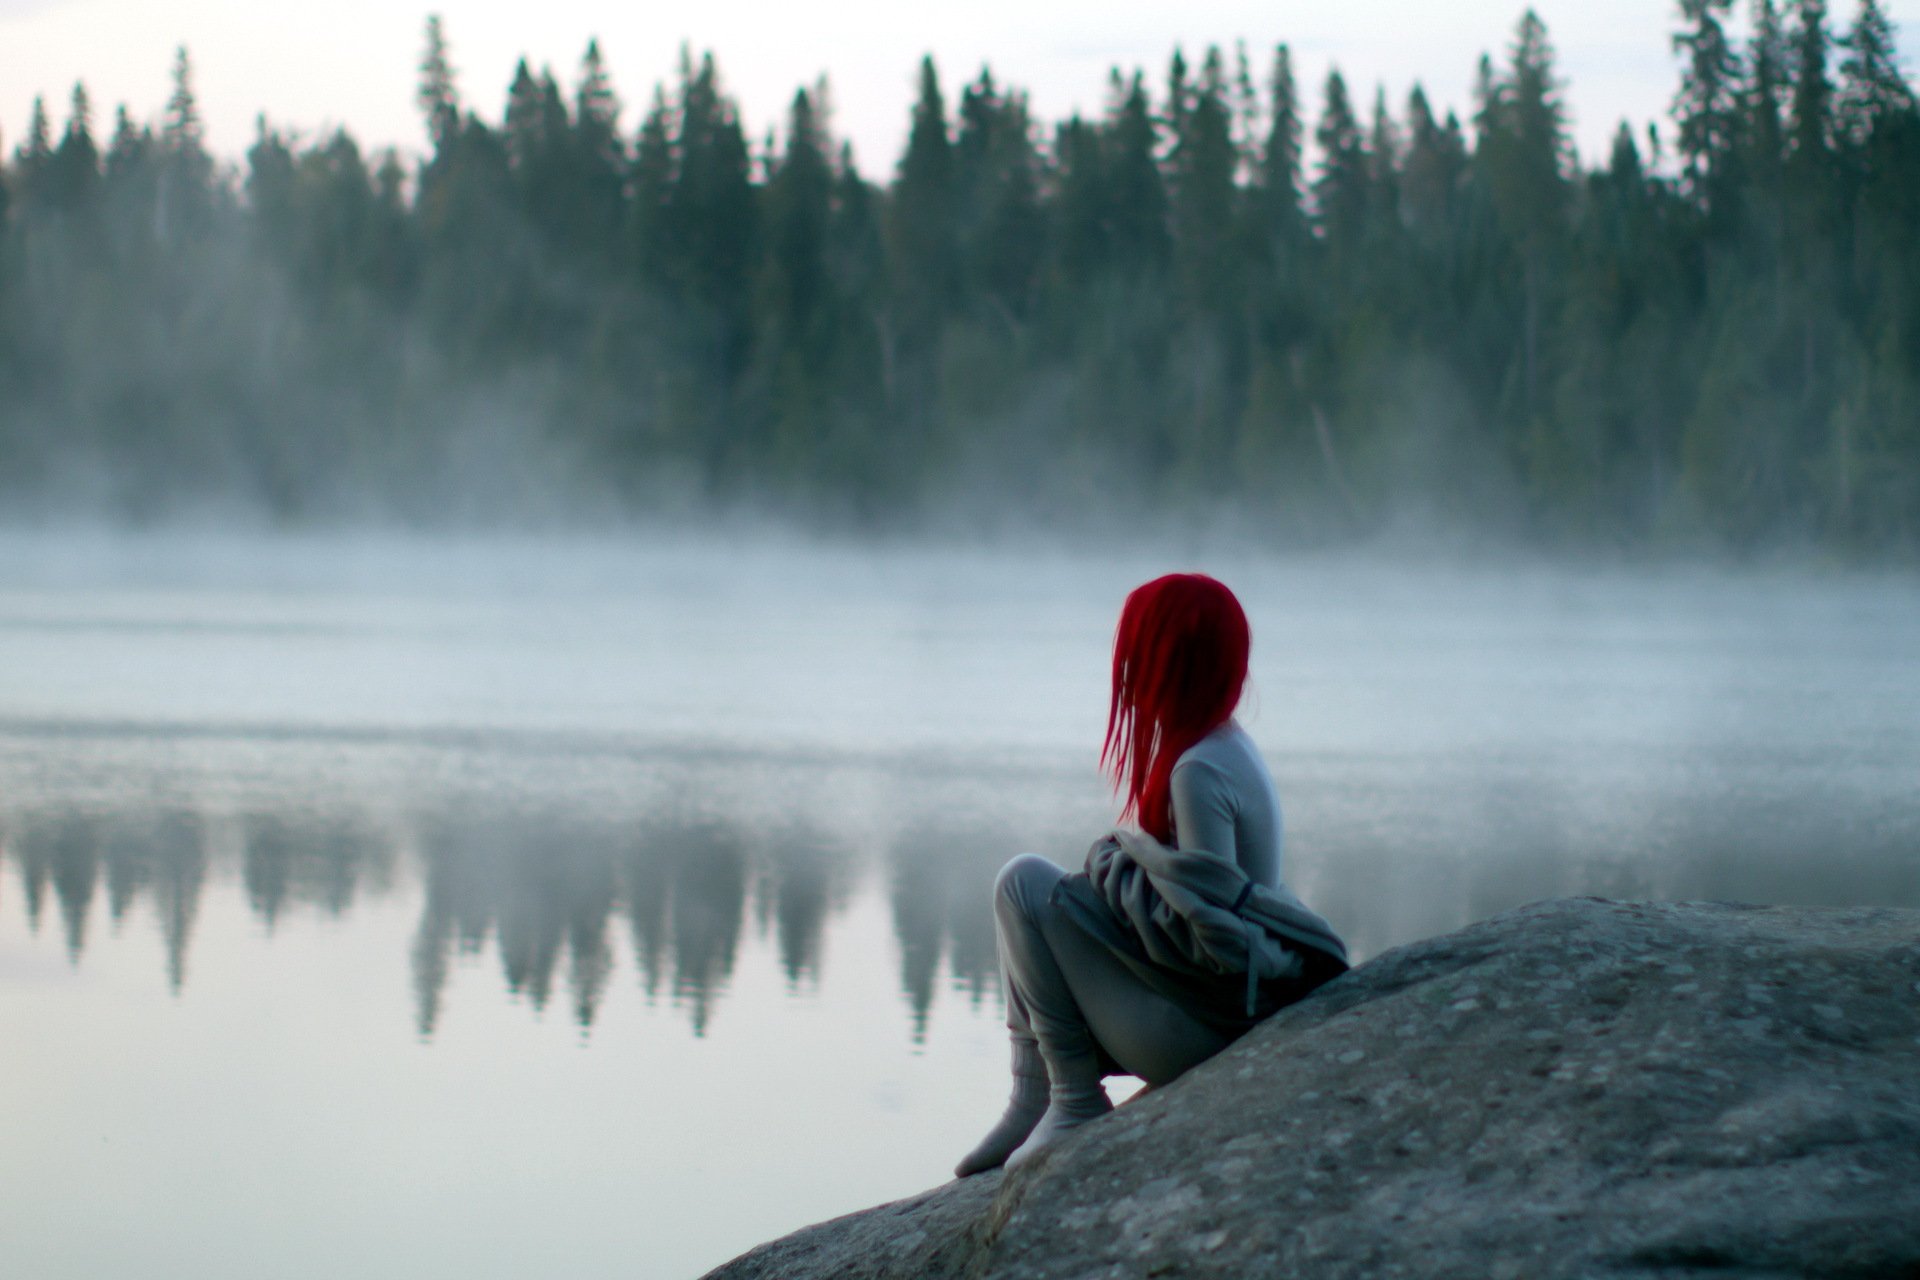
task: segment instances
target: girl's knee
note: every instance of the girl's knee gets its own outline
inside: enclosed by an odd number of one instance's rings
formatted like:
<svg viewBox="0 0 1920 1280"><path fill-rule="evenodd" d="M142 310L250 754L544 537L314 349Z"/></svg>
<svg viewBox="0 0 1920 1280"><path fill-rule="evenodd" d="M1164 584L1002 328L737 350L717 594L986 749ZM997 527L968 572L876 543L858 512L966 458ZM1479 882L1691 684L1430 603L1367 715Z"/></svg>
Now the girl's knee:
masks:
<svg viewBox="0 0 1920 1280"><path fill-rule="evenodd" d="M1046 901L1054 884L1066 874L1060 867L1039 855L1025 853L1015 857L1002 867L995 880L994 897L996 904L1003 903L1025 907Z"/></svg>

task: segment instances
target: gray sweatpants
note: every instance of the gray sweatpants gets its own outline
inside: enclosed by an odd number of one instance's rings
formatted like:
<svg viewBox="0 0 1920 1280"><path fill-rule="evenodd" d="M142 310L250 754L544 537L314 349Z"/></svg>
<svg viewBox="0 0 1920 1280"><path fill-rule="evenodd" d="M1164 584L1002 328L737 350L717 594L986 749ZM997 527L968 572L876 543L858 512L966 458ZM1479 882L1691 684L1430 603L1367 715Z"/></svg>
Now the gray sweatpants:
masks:
<svg viewBox="0 0 1920 1280"><path fill-rule="evenodd" d="M994 904L1009 1028L1015 1038L1036 1038L1051 1071L1071 1070L1097 1079L1100 1074L1130 1074L1157 1086L1168 1082L1226 1046L1228 1038L1204 1024L1175 1001L1143 984L1133 972L1072 922L1049 900L1054 886L1067 872L1038 855L1023 854L1006 864L995 881Z"/></svg>

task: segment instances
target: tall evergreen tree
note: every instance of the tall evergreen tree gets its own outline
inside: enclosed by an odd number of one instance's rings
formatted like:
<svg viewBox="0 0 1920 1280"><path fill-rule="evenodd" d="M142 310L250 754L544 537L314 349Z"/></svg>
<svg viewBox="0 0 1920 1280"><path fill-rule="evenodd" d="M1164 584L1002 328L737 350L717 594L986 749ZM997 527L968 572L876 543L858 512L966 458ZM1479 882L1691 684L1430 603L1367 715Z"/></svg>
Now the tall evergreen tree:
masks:
<svg viewBox="0 0 1920 1280"><path fill-rule="evenodd" d="M906 150L900 163L889 204L889 239L903 318L916 336L924 340L950 311L958 291L958 266L953 219L955 188L953 145L945 102L931 56L921 62L918 90Z"/></svg>
<svg viewBox="0 0 1920 1280"><path fill-rule="evenodd" d="M598 41L592 40L583 55L573 109L574 134L571 149L577 167L575 201L576 252L603 263L618 259L621 232L625 217L627 155L620 129L621 104L610 79Z"/></svg>
<svg viewBox="0 0 1920 1280"><path fill-rule="evenodd" d="M1691 193L1704 205L1716 200L1715 182L1732 176L1725 173L1734 156L1739 120L1739 95L1742 73L1739 56L1724 24L1734 0L1679 0L1683 26L1673 37L1673 46L1683 59L1681 86L1671 109L1677 125L1677 146Z"/></svg>
<svg viewBox="0 0 1920 1280"><path fill-rule="evenodd" d="M1571 192L1567 177L1572 158L1563 85L1554 67L1554 54L1544 23L1529 9L1518 24L1507 71L1499 95L1489 177L1500 213L1521 236L1550 235L1564 215Z"/></svg>
<svg viewBox="0 0 1920 1280"><path fill-rule="evenodd" d="M1857 16L1844 43L1845 57L1840 67L1841 81L1836 108L1840 133L1855 147L1864 145L1878 127L1887 121L1910 115L1916 109L1915 95L1899 67L1897 45L1893 26L1879 0L1860 0Z"/></svg>
<svg viewBox="0 0 1920 1280"><path fill-rule="evenodd" d="M671 237L667 208L675 173L674 143L675 114L663 89L656 89L652 103L644 116L636 138L631 173L632 200L631 237L639 280L648 291L657 293L667 288L676 249Z"/></svg>
<svg viewBox="0 0 1920 1280"><path fill-rule="evenodd" d="M1285 244L1294 242L1302 225L1302 145L1304 129L1289 46L1282 44L1276 49L1268 83L1268 129L1260 154L1256 182L1261 230L1274 242Z"/></svg>
<svg viewBox="0 0 1920 1280"><path fill-rule="evenodd" d="M784 149L771 161L765 196L767 275L765 311L786 345L814 357L822 355L823 325L829 317L831 289L828 262L835 180L830 156L831 140L815 107L815 94L804 88L797 90L789 107Z"/></svg>
<svg viewBox="0 0 1920 1280"><path fill-rule="evenodd" d="M831 142L815 103L816 95L802 87L790 103L782 151L770 159L764 198L765 249L758 310L772 424L767 463L779 478L790 481L811 468L808 445L822 435L831 409L832 331L837 319L830 259L835 179L830 154Z"/></svg>
<svg viewBox="0 0 1920 1280"><path fill-rule="evenodd" d="M436 14L428 16L425 37L426 45L419 68L420 78L416 100L426 120L429 140L436 153L447 152L457 139L460 130L461 108L456 78L442 18Z"/></svg>
<svg viewBox="0 0 1920 1280"><path fill-rule="evenodd" d="M1461 187L1469 161L1457 121L1451 118L1444 124L1436 120L1424 89L1416 84L1410 92L1406 112L1408 136L1405 161L1401 168L1402 209L1414 234L1432 241L1446 235L1452 227Z"/></svg>
<svg viewBox="0 0 1920 1280"><path fill-rule="evenodd" d="M49 195L54 204L72 215L91 215L94 210L100 176L100 153L92 135L91 106L84 85L76 84L72 93L70 109L59 146L55 149L48 168Z"/></svg>
<svg viewBox="0 0 1920 1280"><path fill-rule="evenodd" d="M683 55L677 104L678 130L675 140L675 171L664 208L672 242L680 256L677 271L684 298L697 303L717 326L719 369L726 380L737 374L747 343L746 322L753 270L758 258L755 194L752 183L752 160L736 104L724 91L713 56L707 52L696 65Z"/></svg>
<svg viewBox="0 0 1920 1280"><path fill-rule="evenodd" d="M1385 90L1383 85L1377 90L1370 123L1367 150L1370 183L1374 192L1372 216L1385 221L1382 231L1391 235L1400 215L1399 188L1403 140L1388 106Z"/></svg>
<svg viewBox="0 0 1920 1280"><path fill-rule="evenodd" d="M1826 0L1791 0L1794 25L1790 36L1791 84L1788 115L1790 152L1794 169L1801 174L1803 187L1818 183L1827 170L1835 129Z"/></svg>
<svg viewBox="0 0 1920 1280"><path fill-rule="evenodd" d="M1368 165L1362 135L1342 73L1334 68L1326 81L1324 104L1314 136L1320 154L1319 173L1313 184L1314 209L1323 235L1335 246L1357 244L1363 237L1368 209Z"/></svg>
<svg viewBox="0 0 1920 1280"><path fill-rule="evenodd" d="M1517 395L1512 396L1521 432L1536 432L1547 380L1545 338L1554 289L1550 278L1566 233L1572 190L1567 175L1571 160L1562 85L1555 70L1553 51L1543 22L1529 9L1518 23L1506 72L1496 80L1482 108L1482 141L1474 160L1487 188L1498 221L1508 234L1518 270L1518 357L1514 364Z"/></svg>
<svg viewBox="0 0 1920 1280"><path fill-rule="evenodd" d="M1743 108L1742 139L1747 157L1743 168L1748 180L1765 193L1776 191L1778 177L1786 152L1786 136L1783 121L1789 75L1785 37L1775 0L1754 0Z"/></svg>
<svg viewBox="0 0 1920 1280"><path fill-rule="evenodd" d="M1236 232L1240 222L1237 177L1241 164L1233 139L1230 88L1220 50L1211 47L1204 56L1198 77L1189 84L1187 101L1170 115L1178 122L1169 159L1172 180L1174 233L1183 291L1190 305L1205 313L1232 317L1239 310L1241 274L1238 259L1243 249Z"/></svg>
<svg viewBox="0 0 1920 1280"><path fill-rule="evenodd" d="M1051 146L1052 180L1050 258L1056 292L1071 294L1085 287L1085 282L1104 269L1111 257L1111 228L1106 221L1107 179L1102 132L1096 125L1076 114L1058 126Z"/></svg>
<svg viewBox="0 0 1920 1280"><path fill-rule="evenodd" d="M1021 325L1031 307L1045 244L1045 230L1040 204L1041 162L1024 93L998 86L986 68L962 93L958 114L958 134L954 143L954 224L964 293L973 304L984 304L1001 321Z"/></svg>
<svg viewBox="0 0 1920 1280"><path fill-rule="evenodd" d="M27 208L32 209L44 205L48 199L50 175L53 158L52 129L43 98L37 95L33 101L26 137L15 151L15 178Z"/></svg>
<svg viewBox="0 0 1920 1280"><path fill-rule="evenodd" d="M1112 236L1111 247L1115 262L1123 271L1151 276L1168 262L1172 253L1166 183L1159 164L1160 132L1142 76L1136 71L1111 105L1104 128L1107 184L1110 200L1107 217Z"/></svg>
<svg viewBox="0 0 1920 1280"><path fill-rule="evenodd" d="M177 49L172 72L172 86L165 113L161 141L170 154L179 157L204 151L204 129L193 84L192 64L187 49L183 46Z"/></svg>
<svg viewBox="0 0 1920 1280"><path fill-rule="evenodd" d="M177 49L172 72L172 87L163 117L159 146L163 161L161 195L156 225L164 236L169 228L202 225L210 210L214 196L214 160L205 147L204 129L194 88L191 58L184 46Z"/></svg>

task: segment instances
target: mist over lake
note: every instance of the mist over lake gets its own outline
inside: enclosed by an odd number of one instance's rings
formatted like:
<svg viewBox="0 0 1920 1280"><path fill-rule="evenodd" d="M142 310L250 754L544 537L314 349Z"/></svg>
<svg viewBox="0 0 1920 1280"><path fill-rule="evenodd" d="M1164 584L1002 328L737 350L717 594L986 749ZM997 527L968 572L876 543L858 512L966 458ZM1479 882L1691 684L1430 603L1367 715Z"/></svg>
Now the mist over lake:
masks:
<svg viewBox="0 0 1920 1280"><path fill-rule="evenodd" d="M47 535L0 538L0 1131L0 1238L20 1275L688 1275L775 1233L937 1183L1001 1102L1005 1048L986 889L996 866L1025 849L1074 865L1116 808L1096 768L1113 619L1126 589L1167 568L1215 572L1243 598L1254 626L1253 690L1240 715L1274 771L1286 810L1286 878L1367 956L1549 894L1920 906L1920 596L1910 575L1801 569L1569 568L1511 556L1456 563L1354 554L1285 557L811 545L757 538L649 540Z"/></svg>

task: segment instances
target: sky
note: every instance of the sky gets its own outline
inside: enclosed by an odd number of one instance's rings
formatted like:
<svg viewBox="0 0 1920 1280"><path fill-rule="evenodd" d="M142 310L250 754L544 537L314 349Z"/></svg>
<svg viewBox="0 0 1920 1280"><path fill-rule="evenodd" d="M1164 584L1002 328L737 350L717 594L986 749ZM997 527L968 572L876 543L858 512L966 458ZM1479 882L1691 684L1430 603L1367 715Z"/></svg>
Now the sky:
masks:
<svg viewBox="0 0 1920 1280"><path fill-rule="evenodd" d="M1104 0L979 0L912 10L896 1L804 5L785 0L706 0L687 6L548 0L532 5L486 0L443 0L418 7L387 0L340 0L295 6L266 0L0 0L0 140L10 151L25 132L33 97L44 94L58 130L73 83L85 80L102 134L121 102L140 120L157 119L166 99L173 49L189 48L211 148L237 161L253 137L257 115L308 137L344 125L365 147L420 151L425 135L413 99L427 13L443 15L467 105L498 121L516 59L549 66L569 88L588 39L599 38L633 128L658 82L671 77L682 45L712 52L754 138L778 124L796 87L829 77L836 132L852 142L860 169L872 178L890 176L903 146L919 58L931 52L950 95L987 64L1000 82L1024 89L1044 122L1102 108L1109 67L1144 68L1157 87L1176 45L1195 59L1206 46L1244 41L1262 76L1277 43L1290 44L1312 114L1328 69L1337 65L1364 102L1383 84L1397 111L1416 79L1440 108L1468 113L1468 88L1480 53L1505 51L1524 0L1185 0L1178 4ZM1641 128L1666 114L1678 73L1670 42L1676 0L1536 0L1559 55L1581 156L1602 158L1622 118ZM1920 49L1920 0L1886 0L1910 74ZM1853 0L1833 0L1838 25L1851 21Z"/></svg>

